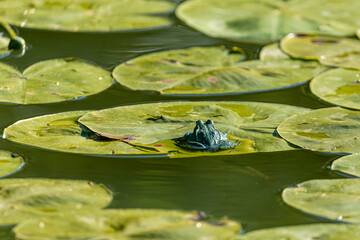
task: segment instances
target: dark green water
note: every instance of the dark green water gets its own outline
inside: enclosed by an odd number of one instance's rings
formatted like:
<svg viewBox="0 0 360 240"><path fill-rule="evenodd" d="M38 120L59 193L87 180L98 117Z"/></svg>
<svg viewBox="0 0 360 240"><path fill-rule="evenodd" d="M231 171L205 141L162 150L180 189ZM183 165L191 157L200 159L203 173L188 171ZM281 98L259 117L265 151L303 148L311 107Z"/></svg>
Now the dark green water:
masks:
<svg viewBox="0 0 360 240"><path fill-rule="evenodd" d="M14 143L0 138L0 149L12 151L26 157L26 166L11 177L39 177L69 179L85 179L106 184L114 193L114 200L110 207L119 208L154 208L188 210L202 210L216 217L227 216L242 223L245 231L278 226L323 222L324 220L303 213L287 206L281 200L281 189L303 181L318 178L335 178L339 176L329 170L328 166L338 155L316 153L302 150L272 153L260 153L231 156L191 158L182 159L156 158L90 156L57 152L39 149ZM238 43L207 37L182 25L174 19L174 26L153 30L111 33L72 33L25 29L20 29L20 34L30 45L25 57L2 60L22 70L34 63L46 59L62 57L80 57L110 70L120 63L131 58L156 51L204 45L213 45L238 46L244 49L248 59L257 58L261 46L252 44ZM17 120L45 114L84 109L99 109L122 105L163 101L194 100L198 101L213 100L274 102L313 108L327 107L328 105L320 101L310 93L307 85L281 90L259 93L209 97L170 97L151 92L130 91L115 83L111 88L99 94L79 100L59 103L22 106L14 104L0 104L0 131ZM9 228L0 228L0 240L14 239Z"/></svg>

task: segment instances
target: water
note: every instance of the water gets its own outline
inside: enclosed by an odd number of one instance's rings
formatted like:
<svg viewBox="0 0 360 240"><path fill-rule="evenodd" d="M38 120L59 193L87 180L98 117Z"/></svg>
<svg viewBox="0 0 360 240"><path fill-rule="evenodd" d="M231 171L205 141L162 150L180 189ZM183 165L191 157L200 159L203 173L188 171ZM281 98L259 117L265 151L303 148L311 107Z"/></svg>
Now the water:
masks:
<svg viewBox="0 0 360 240"><path fill-rule="evenodd" d="M11 177L35 177L90 180L106 184L114 193L114 200L110 206L116 208L154 208L188 210L202 210L211 215L218 217L226 216L242 223L245 231L271 227L300 224L326 222L325 220L305 214L284 204L281 199L282 189L300 182L317 178L336 178L340 176L329 170L328 165L339 156L299 150L283 152L247 154L234 156L208 157L177 159L162 157L155 158L90 156L64 153L30 147L0 139L0 149L12 151L26 157L26 166ZM39 61L52 58L71 57L79 57L110 70L120 63L131 58L156 51L197 46L213 45L238 46L245 50L247 59L257 58L262 46L248 43L240 43L210 38L186 27L174 19L174 26L150 30L110 33L73 33L28 29L21 29L20 33L30 46L26 54L21 58L10 58L3 61L16 66L21 70ZM199 101L209 100L273 102L313 108L326 107L330 105L320 101L311 94L307 84L291 88L259 93L204 97L179 97L165 96L149 91L131 91L115 83L111 88L99 94L74 101L58 103L30 105L0 104L0 131L17 120L45 114L84 109L101 109L116 106L149 102L190 100ZM0 239L14 239L9 227L1 227L0 232Z"/></svg>

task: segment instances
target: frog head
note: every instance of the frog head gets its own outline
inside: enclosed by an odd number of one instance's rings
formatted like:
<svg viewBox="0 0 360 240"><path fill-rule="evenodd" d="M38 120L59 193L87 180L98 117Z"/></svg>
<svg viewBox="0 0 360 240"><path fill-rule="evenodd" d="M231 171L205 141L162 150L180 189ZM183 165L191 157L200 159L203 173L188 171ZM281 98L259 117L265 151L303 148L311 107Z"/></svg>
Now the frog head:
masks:
<svg viewBox="0 0 360 240"><path fill-rule="evenodd" d="M232 148L236 146L235 142L227 139L226 133L222 133L217 129L216 129L212 120L209 120L205 122L198 120L194 129L192 133L187 133L181 138L175 139L176 145L186 148L196 150L211 151L215 151L223 149L227 149Z"/></svg>

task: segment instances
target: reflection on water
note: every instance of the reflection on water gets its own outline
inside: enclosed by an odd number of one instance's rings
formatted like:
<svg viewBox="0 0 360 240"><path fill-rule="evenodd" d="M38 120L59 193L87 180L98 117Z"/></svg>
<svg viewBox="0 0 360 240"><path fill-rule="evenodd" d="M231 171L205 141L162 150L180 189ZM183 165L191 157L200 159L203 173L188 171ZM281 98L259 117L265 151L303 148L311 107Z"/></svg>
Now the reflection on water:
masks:
<svg viewBox="0 0 360 240"><path fill-rule="evenodd" d="M279 153L261 153L232 156L175 159L163 158L140 158L132 157L124 158L91 156L61 153L24 146L0 138L0 148L15 152L26 157L27 163L23 170L15 174L14 177L38 177L76 179L85 179L104 183L114 191L115 199L110 207L135 208L157 208L191 210L198 209L218 217L225 216L243 222L246 231L256 229L275 226L321 222L321 220L301 213L285 205L281 200L280 192L283 188L309 179L337 177L325 167L337 155L326 155L299 150ZM111 33L72 33L22 29L19 34L31 45L24 57L7 59L6 62L17 66L22 70L40 60L70 56L83 58L112 70L114 66L130 58L155 51L203 45L224 45L230 47L236 45L244 49L248 59L256 58L262 46L239 43L209 38L175 22L175 26L151 30ZM165 96L149 91L131 91L115 83L111 88L102 93L79 100L57 103L32 105L0 104L0 131L17 120L44 114L83 109L99 109L128 104L163 101L192 100L203 101L207 100L252 101L274 102L314 108L330 106L321 102L309 92L307 84L287 89L259 93L206 97L193 97ZM13 239L8 228L0 229L0 239Z"/></svg>

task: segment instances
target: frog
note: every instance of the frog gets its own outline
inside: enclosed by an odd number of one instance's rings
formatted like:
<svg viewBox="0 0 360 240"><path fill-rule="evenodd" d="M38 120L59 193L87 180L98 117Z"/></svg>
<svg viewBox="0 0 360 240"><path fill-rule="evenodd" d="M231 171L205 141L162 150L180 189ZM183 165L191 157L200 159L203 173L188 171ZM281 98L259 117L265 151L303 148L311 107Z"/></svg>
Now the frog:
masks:
<svg viewBox="0 0 360 240"><path fill-rule="evenodd" d="M222 133L214 126L214 122L212 120L208 120L204 123L202 120L198 120L194 129L192 133L187 133L182 137L175 139L176 145L185 148L193 150L208 151L214 152L220 150L224 150L234 148L237 144L236 142L228 139L226 133Z"/></svg>

